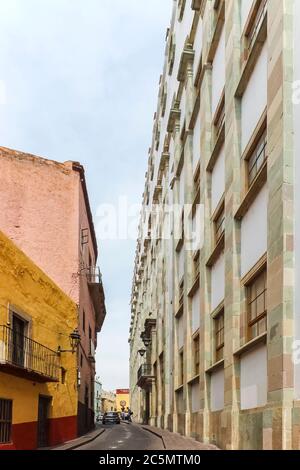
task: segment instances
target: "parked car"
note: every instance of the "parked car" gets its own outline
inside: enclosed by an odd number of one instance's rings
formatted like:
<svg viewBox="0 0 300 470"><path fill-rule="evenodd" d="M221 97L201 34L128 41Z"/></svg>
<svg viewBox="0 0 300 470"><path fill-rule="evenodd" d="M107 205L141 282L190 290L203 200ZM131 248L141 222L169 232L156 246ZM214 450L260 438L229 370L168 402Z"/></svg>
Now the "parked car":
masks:
<svg viewBox="0 0 300 470"><path fill-rule="evenodd" d="M103 413L99 413L97 416L96 421L98 422L102 422L103 420Z"/></svg>
<svg viewBox="0 0 300 470"><path fill-rule="evenodd" d="M108 423L115 424L120 424L120 417L118 412L107 412L103 414L102 424L110 424Z"/></svg>

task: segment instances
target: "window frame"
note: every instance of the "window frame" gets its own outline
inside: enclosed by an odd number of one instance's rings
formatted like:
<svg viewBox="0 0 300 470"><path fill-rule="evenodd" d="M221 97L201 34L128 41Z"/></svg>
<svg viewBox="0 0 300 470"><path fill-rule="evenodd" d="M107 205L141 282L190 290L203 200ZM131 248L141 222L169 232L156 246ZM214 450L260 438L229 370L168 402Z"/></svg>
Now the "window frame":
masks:
<svg viewBox="0 0 300 470"><path fill-rule="evenodd" d="M261 268L256 271L245 287L246 287L246 317L247 337L247 341L255 340L258 337L266 333L267 331L268 320L267 295L268 291L267 278L267 266L265 263ZM264 276L264 288L262 292L258 293L256 292L256 297L252 299L252 288L255 287L262 276ZM264 306L264 311L257 315L257 306L258 300L263 296ZM259 324L265 319L265 331L261 332L259 330ZM255 318L252 318L252 306L255 301L256 303L256 313ZM257 326L257 331L255 335L253 332L253 327Z"/></svg>
<svg viewBox="0 0 300 470"><path fill-rule="evenodd" d="M224 359L225 336L225 310L223 305L222 307L219 312L218 312L214 318L214 344L215 362L218 362ZM220 336L223 341L219 341L219 336ZM221 325L219 325L220 321L221 320L222 320Z"/></svg>
<svg viewBox="0 0 300 470"><path fill-rule="evenodd" d="M2 411L2 413L0 413L0 445L12 443L12 435L13 413L13 400L4 398L0 398L0 411ZM8 410L5 410L6 406L8 406ZM7 416L5 416L5 412L7 412Z"/></svg>

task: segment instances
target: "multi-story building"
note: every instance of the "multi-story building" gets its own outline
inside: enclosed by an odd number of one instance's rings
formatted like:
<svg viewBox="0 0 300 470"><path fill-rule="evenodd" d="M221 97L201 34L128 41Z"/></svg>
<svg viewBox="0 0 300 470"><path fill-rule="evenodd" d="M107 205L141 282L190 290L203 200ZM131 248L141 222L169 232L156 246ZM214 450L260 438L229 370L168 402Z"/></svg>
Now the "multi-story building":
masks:
<svg viewBox="0 0 300 470"><path fill-rule="evenodd" d="M80 436L94 426L94 397L95 351L97 343L97 334L101 329L105 315L104 293L100 271L96 266L97 258L97 244L83 167L79 163L73 162L60 163L5 148L0 148L0 193L1 203L0 228L78 305L78 328L81 338L80 346L78 350L78 432Z"/></svg>
<svg viewBox="0 0 300 470"><path fill-rule="evenodd" d="M131 361L131 407L139 419L229 449L300 449L300 366L295 358L300 332L299 310L300 294L296 287L300 274L300 246L299 199L296 182L300 181L299 136L300 69L297 42L300 38L296 25L300 15L300 2L292 0L174 0L172 22L167 32L165 64L159 87L159 101L154 120L153 139L149 154L132 293L132 315L130 331Z"/></svg>
<svg viewBox="0 0 300 470"><path fill-rule="evenodd" d="M103 389L102 384L99 377L95 377L94 387L94 404L95 422L100 413L102 413L102 393Z"/></svg>
<svg viewBox="0 0 300 470"><path fill-rule="evenodd" d="M102 411L103 413L111 411L116 411L116 395L115 393L111 391L107 391L103 390L102 393Z"/></svg>
<svg viewBox="0 0 300 470"><path fill-rule="evenodd" d="M128 389L116 389L116 408L118 412L127 411L128 408L130 408L130 396L129 398L130 390Z"/></svg>
<svg viewBox="0 0 300 470"><path fill-rule="evenodd" d="M0 231L0 449L32 450L39 447L52 446L77 437L77 370L76 343L71 344L71 336L77 326L77 305L20 250Z"/></svg>

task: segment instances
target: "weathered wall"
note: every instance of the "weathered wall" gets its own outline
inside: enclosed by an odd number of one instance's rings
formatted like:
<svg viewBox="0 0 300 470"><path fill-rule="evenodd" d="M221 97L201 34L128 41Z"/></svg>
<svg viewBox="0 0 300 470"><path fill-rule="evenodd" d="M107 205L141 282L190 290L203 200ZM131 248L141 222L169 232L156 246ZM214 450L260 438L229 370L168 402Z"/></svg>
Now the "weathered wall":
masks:
<svg viewBox="0 0 300 470"><path fill-rule="evenodd" d="M31 339L57 352L58 345L65 349L70 349L69 335L77 325L77 306L41 270L0 231L0 325L6 325L9 320L8 305L12 306L25 314L31 320ZM77 429L77 365L76 356L69 353L61 353L60 364L66 371L65 383L41 384L2 372L0 367L0 398L13 399L13 437L12 448L25 449L36 448L37 442L38 398L40 394L52 397L50 420L50 444L55 444L76 437Z"/></svg>

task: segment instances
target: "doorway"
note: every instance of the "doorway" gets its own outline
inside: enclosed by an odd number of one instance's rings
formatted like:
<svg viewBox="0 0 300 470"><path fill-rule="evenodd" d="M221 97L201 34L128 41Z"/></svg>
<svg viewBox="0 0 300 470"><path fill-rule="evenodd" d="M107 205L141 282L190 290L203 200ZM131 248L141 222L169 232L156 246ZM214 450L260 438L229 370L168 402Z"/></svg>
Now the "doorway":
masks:
<svg viewBox="0 0 300 470"><path fill-rule="evenodd" d="M47 447L49 444L49 414L51 401L51 397L39 396L38 411L38 448Z"/></svg>

